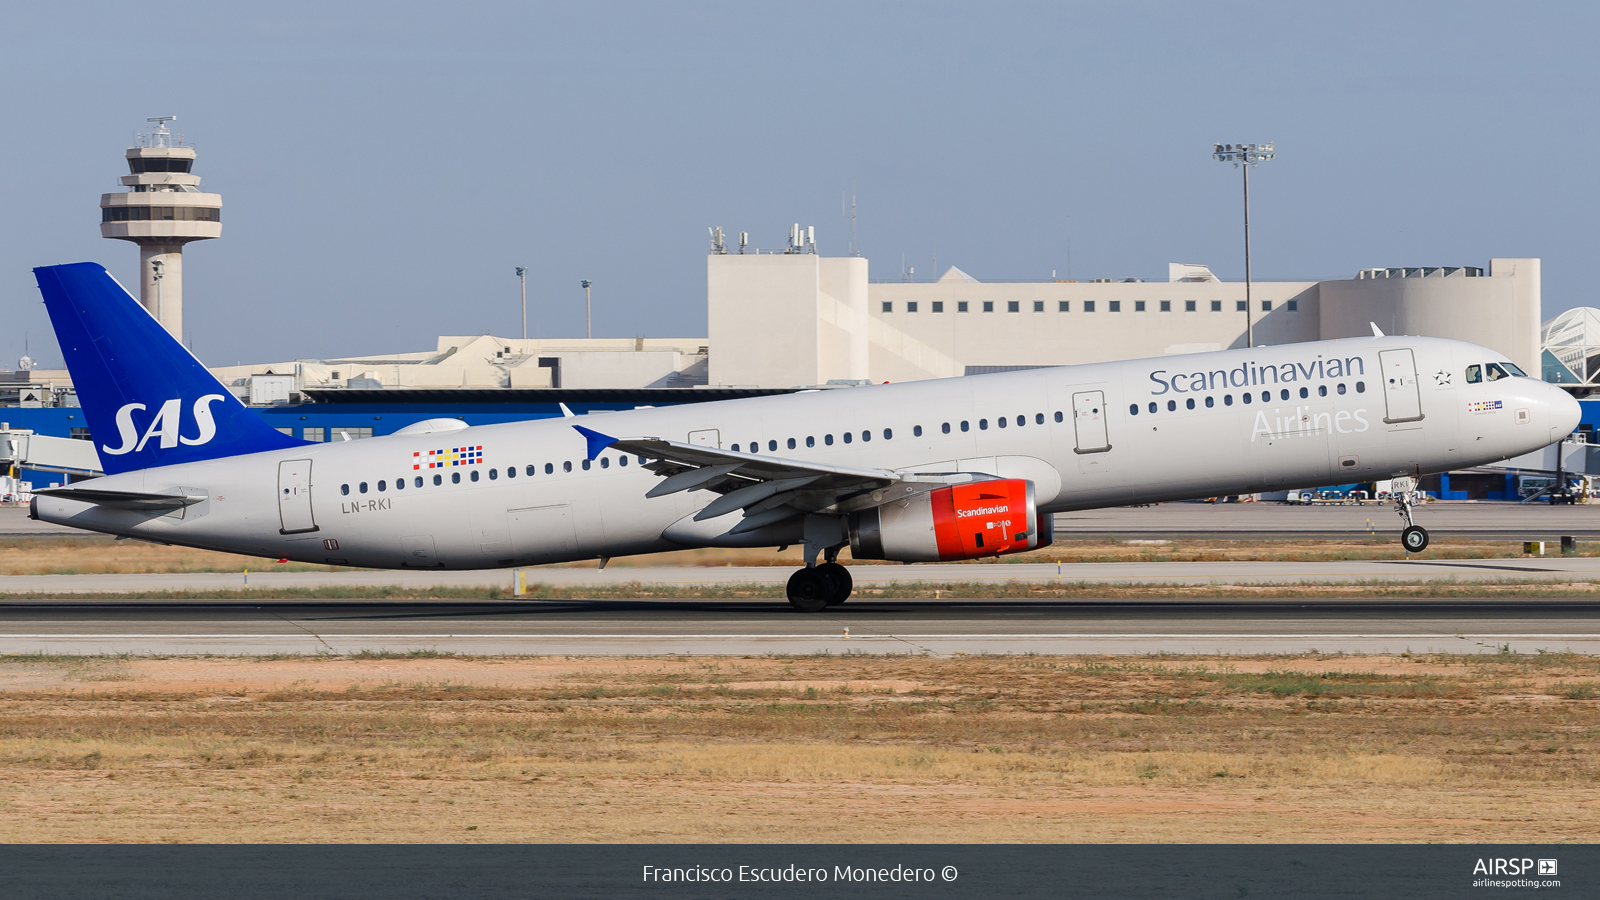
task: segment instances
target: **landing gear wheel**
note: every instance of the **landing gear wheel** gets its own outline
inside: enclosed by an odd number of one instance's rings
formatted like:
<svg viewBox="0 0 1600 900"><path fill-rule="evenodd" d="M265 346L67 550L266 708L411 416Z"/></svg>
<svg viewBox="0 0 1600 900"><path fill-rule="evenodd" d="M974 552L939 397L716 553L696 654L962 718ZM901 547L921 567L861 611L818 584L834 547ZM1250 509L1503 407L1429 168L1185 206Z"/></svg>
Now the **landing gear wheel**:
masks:
<svg viewBox="0 0 1600 900"><path fill-rule="evenodd" d="M1413 525L1404 529L1402 533L1402 543L1408 552L1420 552L1428 547L1429 539L1428 532L1423 527Z"/></svg>
<svg viewBox="0 0 1600 900"><path fill-rule="evenodd" d="M841 604L849 598L853 589L853 579L847 567L835 562L829 562L816 567L816 571L823 574L832 584L834 589L828 598L827 605L831 606Z"/></svg>
<svg viewBox="0 0 1600 900"><path fill-rule="evenodd" d="M829 604L829 599L834 592L835 582L817 568L804 568L795 572L787 582L787 595L791 605L801 612L812 613L824 610Z"/></svg>

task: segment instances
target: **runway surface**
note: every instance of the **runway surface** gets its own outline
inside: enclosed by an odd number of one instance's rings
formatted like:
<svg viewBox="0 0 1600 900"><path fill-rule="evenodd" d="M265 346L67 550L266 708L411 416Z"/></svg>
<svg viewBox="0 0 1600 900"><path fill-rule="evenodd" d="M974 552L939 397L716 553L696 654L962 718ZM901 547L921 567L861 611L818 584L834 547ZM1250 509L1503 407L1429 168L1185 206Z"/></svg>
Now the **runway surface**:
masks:
<svg viewBox="0 0 1600 900"><path fill-rule="evenodd" d="M1600 582L1600 557L1562 557L1455 560L1431 560L1424 556L1410 560L1303 562L1143 562L1048 564L993 562L961 564L853 565L849 568L857 586L902 583L1061 583L1196 585L1240 585L1366 582L1499 581L1573 583ZM245 588L473 587L511 589L514 569L454 571L412 570L316 572L274 572L269 568L263 571L216 573L98 574L0 576L0 594L65 595L96 592L233 591ZM604 570L578 567L539 567L527 569L527 582L561 586L648 584L687 586L726 584L784 584L794 570L788 567L675 567L613 566Z"/></svg>
<svg viewBox="0 0 1600 900"><path fill-rule="evenodd" d="M601 601L446 603L336 602L262 606L243 603L0 603L0 653L180 655L345 654L357 652L431 650L466 654L565 655L964 654L1176 654L1387 653L1600 652L1600 600L1309 601L853 601L820 614L799 614L780 601Z"/></svg>

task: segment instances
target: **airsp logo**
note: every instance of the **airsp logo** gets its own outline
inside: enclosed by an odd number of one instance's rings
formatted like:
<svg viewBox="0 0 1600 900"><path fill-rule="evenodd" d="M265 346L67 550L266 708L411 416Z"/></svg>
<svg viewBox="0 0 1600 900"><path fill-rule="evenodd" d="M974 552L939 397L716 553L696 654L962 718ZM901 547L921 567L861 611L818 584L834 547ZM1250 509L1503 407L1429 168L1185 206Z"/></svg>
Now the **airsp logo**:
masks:
<svg viewBox="0 0 1600 900"><path fill-rule="evenodd" d="M143 450L151 437L159 435L159 447L165 449L176 447L180 442L185 445L196 446L208 443L216 435L216 427L209 405L224 399L221 394L206 394L193 403L193 415L198 428L198 435L192 438L180 436L181 398L174 398L165 402L140 435L133 416L134 412L148 409L143 403L130 403L121 407L116 414L116 422L122 446L115 448L102 444L102 451L111 455L120 455Z"/></svg>

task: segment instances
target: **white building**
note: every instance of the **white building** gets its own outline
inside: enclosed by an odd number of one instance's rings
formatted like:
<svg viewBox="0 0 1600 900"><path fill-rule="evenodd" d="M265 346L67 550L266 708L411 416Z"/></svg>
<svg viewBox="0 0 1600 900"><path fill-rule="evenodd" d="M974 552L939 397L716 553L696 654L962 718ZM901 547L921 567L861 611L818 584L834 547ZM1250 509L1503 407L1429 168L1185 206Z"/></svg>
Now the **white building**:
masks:
<svg viewBox="0 0 1600 900"><path fill-rule="evenodd" d="M1253 283L1247 312L1244 283L1218 281L1204 266L1172 264L1170 281L983 283L952 267L935 282L870 282L865 258L823 258L810 251L732 253L715 249L708 258L709 380L712 385L782 387L842 381L908 381L1010 369L1189 353L1245 346L1248 314L1257 346L1368 335L1374 322L1384 333L1429 335L1475 342L1500 351L1529 372L1540 370L1540 287L1538 259L1495 259L1487 272L1473 267L1370 269L1349 280Z"/></svg>

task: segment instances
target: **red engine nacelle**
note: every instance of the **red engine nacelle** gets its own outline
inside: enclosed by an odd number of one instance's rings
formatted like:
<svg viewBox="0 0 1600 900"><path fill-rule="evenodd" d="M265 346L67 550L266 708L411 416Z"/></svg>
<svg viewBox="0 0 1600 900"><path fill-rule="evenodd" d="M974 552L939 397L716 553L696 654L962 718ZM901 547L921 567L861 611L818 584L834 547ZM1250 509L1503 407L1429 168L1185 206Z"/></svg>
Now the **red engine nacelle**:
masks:
<svg viewBox="0 0 1600 900"><path fill-rule="evenodd" d="M971 559L1032 550L1053 542L1052 517L1037 513L1032 482L1021 479L1002 479L955 485L925 492L850 515L849 530L853 558L914 562Z"/></svg>

